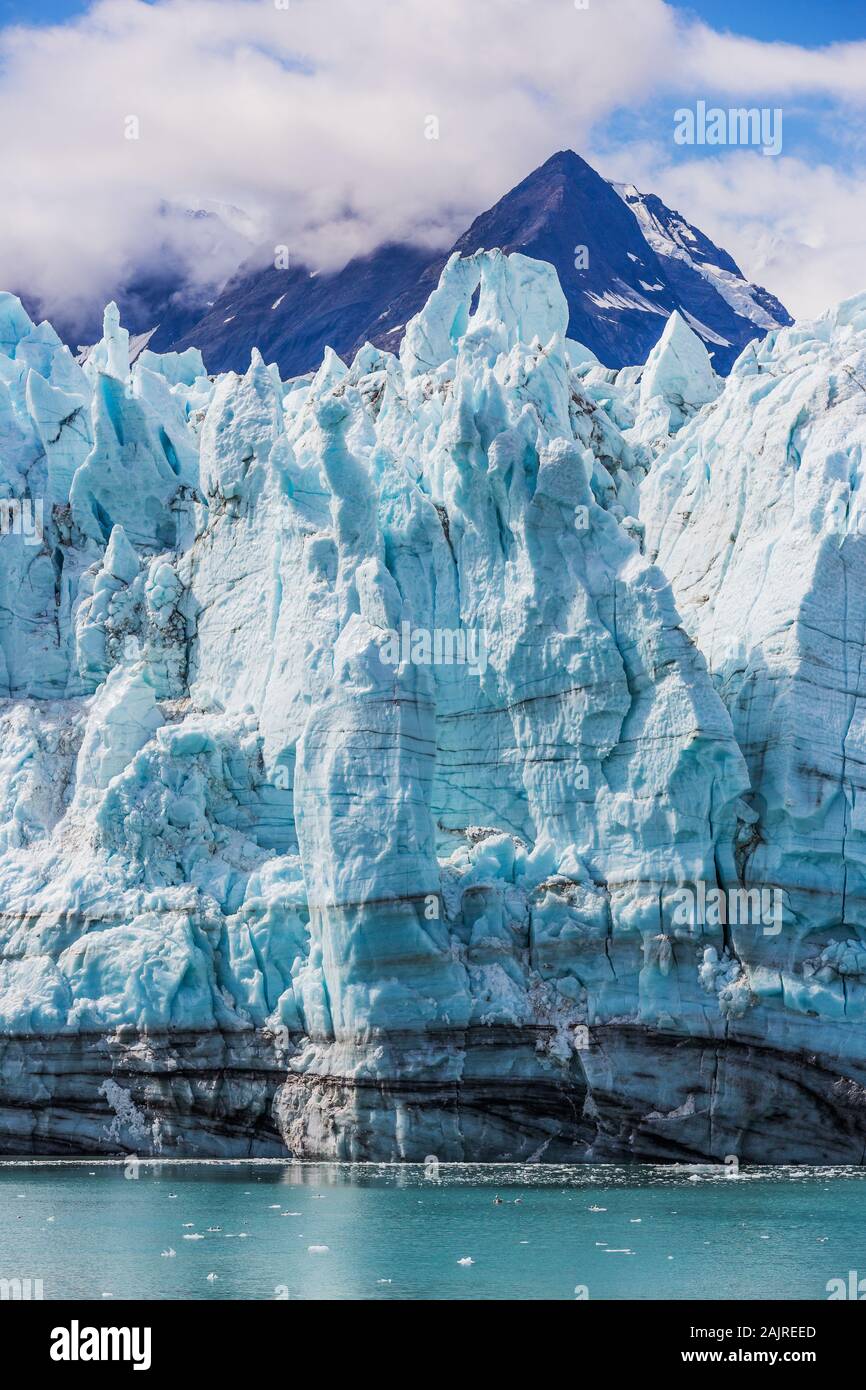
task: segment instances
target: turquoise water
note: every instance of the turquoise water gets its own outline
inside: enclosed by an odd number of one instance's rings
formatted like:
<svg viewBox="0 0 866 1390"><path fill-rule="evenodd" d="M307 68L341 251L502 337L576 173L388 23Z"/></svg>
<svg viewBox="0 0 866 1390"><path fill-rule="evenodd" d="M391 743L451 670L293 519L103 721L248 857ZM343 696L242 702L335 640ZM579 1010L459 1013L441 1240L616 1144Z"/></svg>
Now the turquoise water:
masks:
<svg viewBox="0 0 866 1390"><path fill-rule="evenodd" d="M441 1165L437 1179L418 1166L249 1163L0 1163L0 1278L41 1278L44 1299L508 1299L772 1298L827 1299L826 1281L866 1269L866 1171L854 1168L754 1168L731 1179L721 1170L605 1166L575 1169L546 1166Z"/></svg>

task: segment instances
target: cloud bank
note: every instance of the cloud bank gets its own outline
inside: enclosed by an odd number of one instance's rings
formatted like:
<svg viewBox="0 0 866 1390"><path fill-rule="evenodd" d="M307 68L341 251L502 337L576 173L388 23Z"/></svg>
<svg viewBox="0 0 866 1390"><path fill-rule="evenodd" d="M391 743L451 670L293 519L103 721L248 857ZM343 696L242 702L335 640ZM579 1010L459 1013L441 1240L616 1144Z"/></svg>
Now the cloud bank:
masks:
<svg viewBox="0 0 866 1390"><path fill-rule="evenodd" d="M282 244L316 268L331 268L389 238L446 245L480 212L556 149L571 146L611 177L626 178L658 193L729 248L751 278L762 279L796 312L806 313L866 286L864 180L834 164L814 165L787 148L776 161L736 150L709 160L681 157L666 119L643 140L612 149L600 133L619 110L668 101L672 109L702 96L782 104L813 100L843 120L861 121L866 101L866 43L840 44L818 51L718 34L658 0L592 0L585 11L566 0L378 0L375 8L348 0L225 0L99 0L83 18L62 26L0 30L0 119L7 134L0 160L4 206L0 226L0 284L28 290L45 314L84 312L138 274L176 265L198 285L220 282L252 244ZM430 115L437 118L439 139L427 139ZM854 143L849 163L862 166L862 150ZM189 217L188 209L210 209L215 217Z"/></svg>

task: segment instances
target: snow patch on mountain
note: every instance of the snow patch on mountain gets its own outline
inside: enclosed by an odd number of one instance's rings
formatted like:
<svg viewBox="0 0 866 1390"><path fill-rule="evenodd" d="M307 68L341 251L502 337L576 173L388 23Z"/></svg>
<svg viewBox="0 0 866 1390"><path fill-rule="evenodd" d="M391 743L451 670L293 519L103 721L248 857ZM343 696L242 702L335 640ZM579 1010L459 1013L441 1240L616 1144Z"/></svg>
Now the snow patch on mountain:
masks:
<svg viewBox="0 0 866 1390"><path fill-rule="evenodd" d="M613 183L611 185L634 214L648 243L659 257L678 260L702 276L726 302L738 316L746 318L764 333L791 321L789 317L767 292L749 283L731 257L716 247L678 213L666 208L655 195L643 195L633 184Z"/></svg>

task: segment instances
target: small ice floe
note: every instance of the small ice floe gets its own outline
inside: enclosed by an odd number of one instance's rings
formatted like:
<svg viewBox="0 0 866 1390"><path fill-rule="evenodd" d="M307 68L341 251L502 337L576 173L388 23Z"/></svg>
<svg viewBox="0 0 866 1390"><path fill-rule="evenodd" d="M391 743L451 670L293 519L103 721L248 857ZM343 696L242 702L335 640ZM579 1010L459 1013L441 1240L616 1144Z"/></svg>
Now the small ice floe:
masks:
<svg viewBox="0 0 866 1390"><path fill-rule="evenodd" d="M595 1244L598 1247L605 1247L608 1243L604 1241L596 1241Z"/></svg>
<svg viewBox="0 0 866 1390"><path fill-rule="evenodd" d="M828 1239L828 1237L824 1236L816 1238L817 1243L825 1243Z"/></svg>
<svg viewBox="0 0 866 1390"><path fill-rule="evenodd" d="M46 1218L46 1219L48 1223L53 1223L55 1220L55 1216L50 1216Z"/></svg>
<svg viewBox="0 0 866 1390"><path fill-rule="evenodd" d="M595 1204L593 1204L588 1207L588 1211L596 1213L600 1212L604 1212L608 1209Z"/></svg>
<svg viewBox="0 0 866 1390"><path fill-rule="evenodd" d="M244 1232L240 1232L239 1234L238 1232L238 1238L247 1238L248 1233Z"/></svg>
<svg viewBox="0 0 866 1390"><path fill-rule="evenodd" d="M192 1234L184 1234L182 1238L186 1240L200 1240L204 1239L204 1235L197 1233Z"/></svg>
<svg viewBox="0 0 866 1390"><path fill-rule="evenodd" d="M688 1181L696 1183L700 1181L700 1175L696 1174L691 1174Z"/></svg>
<svg viewBox="0 0 866 1390"><path fill-rule="evenodd" d="M323 1254L329 1252L329 1248L327 1245L319 1244L308 1245L308 1253L315 1254Z"/></svg>
<svg viewBox="0 0 866 1390"><path fill-rule="evenodd" d="M167 1197L171 1200L176 1199L178 1194L176 1193L169 1193Z"/></svg>
<svg viewBox="0 0 866 1390"><path fill-rule="evenodd" d="M639 1224L642 1222L642 1218L632 1218L628 1220L630 1220L630 1224Z"/></svg>
<svg viewBox="0 0 866 1390"><path fill-rule="evenodd" d="M493 1200L493 1204L497 1205L502 1203L501 1197L497 1194Z"/></svg>
<svg viewBox="0 0 866 1390"><path fill-rule="evenodd" d="M474 1264L474 1258L466 1256L468 1257L462 1257L457 1260L458 1265L466 1267Z"/></svg>
<svg viewBox="0 0 866 1390"><path fill-rule="evenodd" d="M207 1281L212 1282L216 1282L219 1276L216 1273L212 1272L207 1275Z"/></svg>
<svg viewBox="0 0 866 1390"><path fill-rule="evenodd" d="M634 1251L629 1248L612 1248L608 1247L603 1253L619 1253L629 1255L633 1255Z"/></svg>
<svg viewBox="0 0 866 1390"><path fill-rule="evenodd" d="M393 1281L389 1278L381 1278L377 1280L377 1284L382 1285L390 1285Z"/></svg>
<svg viewBox="0 0 866 1390"><path fill-rule="evenodd" d="M313 1199L324 1200L324 1194L313 1193Z"/></svg>
<svg viewBox="0 0 866 1390"><path fill-rule="evenodd" d="M222 1230L221 1226L212 1226L205 1229L210 1233L217 1233Z"/></svg>
<svg viewBox="0 0 866 1390"><path fill-rule="evenodd" d="M170 1258L174 1258L176 1255L176 1251L170 1247L170 1248L161 1252L162 1257Z"/></svg>
<svg viewBox="0 0 866 1390"><path fill-rule="evenodd" d="M275 1210L279 1210L280 1208L280 1204L270 1204L268 1209Z"/></svg>
<svg viewBox="0 0 866 1390"><path fill-rule="evenodd" d="M194 1223L190 1222L188 1223L182 1223L184 1229L191 1229L194 1225Z"/></svg>
<svg viewBox="0 0 866 1390"><path fill-rule="evenodd" d="M293 1211L284 1211L280 1214L285 1217L299 1217L303 1214L301 1212Z"/></svg>

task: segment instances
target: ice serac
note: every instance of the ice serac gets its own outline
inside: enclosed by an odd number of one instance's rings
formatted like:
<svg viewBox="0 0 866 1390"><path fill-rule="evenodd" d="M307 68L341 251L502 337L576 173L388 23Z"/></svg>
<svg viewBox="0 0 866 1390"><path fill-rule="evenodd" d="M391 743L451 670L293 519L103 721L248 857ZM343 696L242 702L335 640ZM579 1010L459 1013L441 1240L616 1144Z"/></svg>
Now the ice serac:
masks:
<svg viewBox="0 0 866 1390"><path fill-rule="evenodd" d="M610 371L567 336L568 305L550 264L494 251L450 258L426 307L408 323L399 356L366 343L348 365L328 350L316 374L287 381L255 351L246 372L208 379L197 353L131 355L115 309L83 368L12 300L0 301L0 466L8 497L49 500L39 536L0 536L2 691L0 720L0 1151L464 1160L858 1156L863 1071L851 1029L859 1003L856 635L858 589L848 559L827 561L840 632L820 613L823 572L801 555L802 583L762 605L757 543L713 561L721 537L777 524L812 474L807 442L826 415L838 493L832 515L851 515L859 474L841 440L855 436L862 308L849 305L813 332L793 329L742 359L724 393L693 330L674 318L647 367ZM720 921L682 918L682 887L782 882L798 923L763 943ZM807 811L815 782L772 736L779 715L804 732L793 643L814 652L837 719L822 756L835 779ZM774 392L788 475L775 471L762 434L762 411ZM695 527L709 578L696 622L686 527ZM746 698L728 647L736 633L760 649ZM810 901L835 874L839 890L821 900L825 934L802 952ZM724 523L684 499L691 489L737 512Z"/></svg>
<svg viewBox="0 0 866 1390"><path fill-rule="evenodd" d="M715 375L706 347L675 310L669 317L661 338L650 354L640 380L640 411L652 410L655 402L660 401L669 411L668 432L674 434L702 407L715 399L719 393L722 383Z"/></svg>

